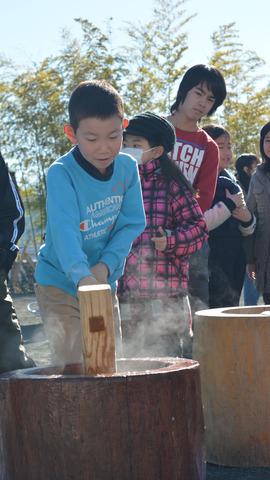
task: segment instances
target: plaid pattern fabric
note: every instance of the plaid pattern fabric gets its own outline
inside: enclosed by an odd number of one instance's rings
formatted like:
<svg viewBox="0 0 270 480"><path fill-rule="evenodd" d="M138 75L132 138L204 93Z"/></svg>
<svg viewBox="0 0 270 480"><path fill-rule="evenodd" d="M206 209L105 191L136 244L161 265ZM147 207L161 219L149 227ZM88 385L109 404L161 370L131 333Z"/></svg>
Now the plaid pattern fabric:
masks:
<svg viewBox="0 0 270 480"><path fill-rule="evenodd" d="M134 242L130 253L127 259L124 275L119 282L118 292L120 299L157 298L176 297L188 288L189 255L200 249L207 238L206 225L199 205L185 185L180 186L177 182L173 181L167 184L161 174L159 159L155 160L139 167L142 186L144 204L147 222L145 230ZM167 248L162 252L155 249L154 244L151 238L158 235L158 230L160 226L167 231Z"/></svg>

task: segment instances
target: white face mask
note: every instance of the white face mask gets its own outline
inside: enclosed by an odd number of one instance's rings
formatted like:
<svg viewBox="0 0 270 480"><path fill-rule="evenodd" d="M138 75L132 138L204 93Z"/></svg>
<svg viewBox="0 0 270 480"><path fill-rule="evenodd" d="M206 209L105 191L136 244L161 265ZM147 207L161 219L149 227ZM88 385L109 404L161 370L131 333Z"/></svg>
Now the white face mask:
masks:
<svg viewBox="0 0 270 480"><path fill-rule="evenodd" d="M137 162L138 166L139 165L143 164L142 159L143 154L153 149L154 148L147 149L149 150L144 150L140 148L124 147L121 150L122 153L128 154L132 156Z"/></svg>
<svg viewBox="0 0 270 480"><path fill-rule="evenodd" d="M138 165L141 165L142 163L142 157L144 152L143 149L139 148L123 147L121 150L121 152L132 156L137 162Z"/></svg>

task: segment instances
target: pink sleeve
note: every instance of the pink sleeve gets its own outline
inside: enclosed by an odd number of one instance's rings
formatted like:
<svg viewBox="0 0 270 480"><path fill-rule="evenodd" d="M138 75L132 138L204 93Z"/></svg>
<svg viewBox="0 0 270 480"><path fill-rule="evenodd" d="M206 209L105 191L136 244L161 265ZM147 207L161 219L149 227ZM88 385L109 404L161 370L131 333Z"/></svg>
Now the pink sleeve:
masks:
<svg viewBox="0 0 270 480"><path fill-rule="evenodd" d="M205 220L197 201L189 191L182 192L177 194L176 188L171 188L171 193L173 197L171 202L173 218L174 218L176 224L175 229L170 231L169 236L167 233L167 244L166 253L172 253L179 257L189 255L200 249L205 241L207 240L208 236Z"/></svg>

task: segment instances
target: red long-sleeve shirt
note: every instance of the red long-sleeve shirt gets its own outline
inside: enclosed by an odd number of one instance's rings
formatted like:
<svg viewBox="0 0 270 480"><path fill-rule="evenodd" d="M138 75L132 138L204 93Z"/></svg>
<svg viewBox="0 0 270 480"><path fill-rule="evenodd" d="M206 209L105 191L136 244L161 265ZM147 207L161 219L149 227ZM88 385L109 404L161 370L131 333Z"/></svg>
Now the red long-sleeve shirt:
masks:
<svg viewBox="0 0 270 480"><path fill-rule="evenodd" d="M218 173L219 155L218 147L214 141L204 130L200 129L194 132L189 132L175 128L176 136L176 143L170 157L177 162L182 172L194 187L198 194L197 200L203 213L211 207L215 192Z"/></svg>

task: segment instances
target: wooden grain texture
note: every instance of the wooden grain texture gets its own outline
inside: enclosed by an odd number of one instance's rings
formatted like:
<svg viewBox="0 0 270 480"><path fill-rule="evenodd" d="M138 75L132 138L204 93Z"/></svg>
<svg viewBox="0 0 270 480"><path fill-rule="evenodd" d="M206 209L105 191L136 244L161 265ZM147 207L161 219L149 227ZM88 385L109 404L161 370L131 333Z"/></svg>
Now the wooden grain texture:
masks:
<svg viewBox="0 0 270 480"><path fill-rule="evenodd" d="M79 294L80 312L82 335L84 371L85 375L89 375L115 372L116 368L115 343L115 338L113 312L111 290L109 285L96 285L92 286L85 286L79 287Z"/></svg>
<svg viewBox="0 0 270 480"><path fill-rule="evenodd" d="M269 310L269 306L259 306L205 310L197 313L197 319L195 323L193 351L193 358L199 361L201 370L202 395L206 428L207 460L212 463L223 465L245 467L270 467L270 316L264 316L262 312Z"/></svg>
<svg viewBox="0 0 270 480"><path fill-rule="evenodd" d="M11 373L0 378L0 457L1 467L0 480L201 480L205 480L204 445L204 430L200 391L199 365L191 360L169 359L158 361L137 359L133 361L129 359L126 366L130 372L125 371L125 364L120 365L118 373L111 376L82 376L71 373L79 371L77 367L69 368L66 375L53 368L33 369Z"/></svg>

